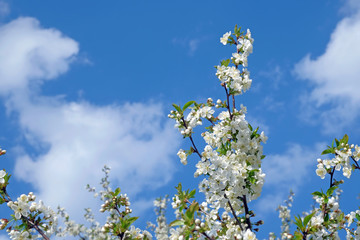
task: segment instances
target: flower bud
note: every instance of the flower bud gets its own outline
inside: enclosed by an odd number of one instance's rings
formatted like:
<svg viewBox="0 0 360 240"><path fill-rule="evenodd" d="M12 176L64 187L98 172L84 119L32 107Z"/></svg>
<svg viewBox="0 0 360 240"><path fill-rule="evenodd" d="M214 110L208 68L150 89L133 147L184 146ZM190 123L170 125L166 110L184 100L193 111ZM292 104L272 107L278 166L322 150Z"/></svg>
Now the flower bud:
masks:
<svg viewBox="0 0 360 240"><path fill-rule="evenodd" d="M200 219L196 219L195 222L196 225L199 225L201 223Z"/></svg>

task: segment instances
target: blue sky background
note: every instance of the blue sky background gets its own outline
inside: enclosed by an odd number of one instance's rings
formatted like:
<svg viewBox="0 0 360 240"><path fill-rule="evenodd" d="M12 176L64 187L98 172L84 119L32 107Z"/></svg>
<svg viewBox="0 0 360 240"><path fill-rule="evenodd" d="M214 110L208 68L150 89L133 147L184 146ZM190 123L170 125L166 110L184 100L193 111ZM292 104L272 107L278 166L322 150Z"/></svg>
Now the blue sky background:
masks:
<svg viewBox="0 0 360 240"><path fill-rule="evenodd" d="M265 223L257 236L264 239L270 231L280 232L280 224L275 209L287 196L291 188L296 193L293 212L297 214L310 209L312 192L328 186L328 181L322 181L315 175L316 159L327 144L347 132L351 143L360 143L359 119L360 107L360 4L357 0L325 1L296 0L262 1L93 1L9 1L1 0L0 5L0 145L8 151L0 166L13 174L9 192L14 196L33 191L48 204L55 207L59 204L67 208L72 217L81 222L84 207L92 207L96 213L100 206L84 188L87 182L95 186L102 176L101 168L105 163L112 167L112 182L130 194L135 214L140 215L139 226L144 227L147 220L155 220L152 208L152 200L167 193L174 194L177 183L181 181L185 187L195 188L200 179L193 179L194 166L198 159L191 158L187 167L181 165L176 154L179 148L189 147L166 117L173 103L183 104L190 100L204 101L209 97L216 99L225 97L215 76L214 66L221 60L230 57L234 49L218 42L222 34L233 29L235 24L251 29L254 40L254 52L249 58L249 68L253 82L251 90L237 100L249 108L247 118L252 125L258 125L270 137L265 147L264 171L267 176L262 196L250 206ZM360 180L356 174L345 184L342 204L345 211L359 207L359 187L356 183ZM196 138L201 149L203 145L200 138Z"/></svg>

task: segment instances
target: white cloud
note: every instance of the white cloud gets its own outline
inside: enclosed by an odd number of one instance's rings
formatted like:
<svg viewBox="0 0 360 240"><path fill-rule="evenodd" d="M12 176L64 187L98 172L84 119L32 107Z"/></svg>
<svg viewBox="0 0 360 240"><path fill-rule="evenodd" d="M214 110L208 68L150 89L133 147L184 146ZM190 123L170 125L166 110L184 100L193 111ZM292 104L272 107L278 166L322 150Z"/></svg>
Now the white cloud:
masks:
<svg viewBox="0 0 360 240"><path fill-rule="evenodd" d="M94 207L96 203L91 194L87 193L84 187L88 183L96 185L102 177L101 169L105 163L112 167L111 181L133 196L146 191L151 194L153 190L169 181L174 171L173 156L179 146L180 138L173 126L165 117L161 104L151 102L143 103L128 103L120 105L97 106L86 101L68 102L58 96L48 97L40 96L37 90L45 80L50 80L67 71L72 60L79 51L78 44L73 40L62 35L57 29L43 29L35 18L20 18L0 27L0 94L4 97L7 110L17 116L21 128L27 141L35 150L27 152L25 148L19 151L16 161L14 176L33 185L40 199L55 207L59 204L67 208L71 216L78 220L82 219L83 209L87 207ZM138 207L142 201L148 207L148 203L138 197Z"/></svg>
<svg viewBox="0 0 360 240"><path fill-rule="evenodd" d="M40 194L41 199L52 204L60 203L72 212L83 208L91 195L84 190L84 186L88 183L96 185L102 176L100 169L106 164L112 167L111 178L126 192L133 196L147 189L153 190L167 182L171 177L174 171L172 158L179 143L179 138L171 123L164 121L163 112L161 105L152 103L144 104L126 104L122 106L113 105L103 107L92 105L86 102L73 102L69 103L43 98L37 98L36 100L16 101L7 105L19 113L20 124L29 142L45 146L45 153L33 157L29 154L25 154L17 158L15 172L17 177L35 186ZM72 198L76 192L76 201Z"/></svg>
<svg viewBox="0 0 360 240"><path fill-rule="evenodd" d="M5 25L0 26L0 82L1 86L0 90L0 94L10 93L22 89L27 89L32 84L39 84L45 80L50 80L67 71L72 58L77 54L79 50L78 43L71 39L62 35L57 29L45 29L41 27L39 21L33 18L25 17L27 18L19 18Z"/></svg>
<svg viewBox="0 0 360 240"><path fill-rule="evenodd" d="M307 80L312 84L313 89L305 99L304 104L307 105L307 109L310 119L315 114L319 114L317 108L326 106L328 110L322 112L318 118L324 125L324 131L331 133L337 133L354 121L359 116L360 104L360 95L358 90L360 89L360 70L359 66L360 60L360 49L359 45L360 39L360 17L359 10L360 6L358 3L357 13L344 18L337 25L326 48L325 53L313 60L308 53L300 62L295 65L294 71L297 77L301 79ZM351 0L348 4L354 6ZM333 127L336 123L336 128Z"/></svg>
<svg viewBox="0 0 360 240"><path fill-rule="evenodd" d="M286 199L291 188L294 192L309 180L308 174L315 174L311 171L317 163L316 160L324 148L325 144L321 143L316 143L313 148L305 148L298 144L291 144L285 152L281 154L268 155L263 161L263 170L266 175L263 193L267 193L257 202L257 209L261 212L273 211Z"/></svg>

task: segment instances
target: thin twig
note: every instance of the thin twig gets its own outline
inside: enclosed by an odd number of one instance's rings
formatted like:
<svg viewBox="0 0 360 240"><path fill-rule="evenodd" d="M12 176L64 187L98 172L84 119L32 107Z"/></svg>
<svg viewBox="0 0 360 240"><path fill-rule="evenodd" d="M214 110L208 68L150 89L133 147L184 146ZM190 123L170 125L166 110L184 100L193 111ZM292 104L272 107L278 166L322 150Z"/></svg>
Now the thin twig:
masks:
<svg viewBox="0 0 360 240"><path fill-rule="evenodd" d="M334 187L333 180L333 176L335 171L335 167L333 167L333 169L331 173L330 174L330 189L333 185Z"/></svg>
<svg viewBox="0 0 360 240"><path fill-rule="evenodd" d="M357 167L355 168L360 170L360 167L358 163L354 158L352 155L351 157L354 162L356 166Z"/></svg>
<svg viewBox="0 0 360 240"><path fill-rule="evenodd" d="M243 202L245 210L245 215L247 227L245 228L252 230L252 227L250 219L249 210L247 203L246 196L247 195L243 195L243 197L241 198Z"/></svg>
<svg viewBox="0 0 360 240"><path fill-rule="evenodd" d="M189 137L193 146L194 150L194 152L196 152L200 158L201 159L202 157L197 148L195 144L191 135ZM181 118L183 122L185 128L187 129L187 125L185 120L184 117Z"/></svg>
<svg viewBox="0 0 360 240"><path fill-rule="evenodd" d="M22 216L23 219L25 219L25 221L29 223L31 227L35 229L44 239L49 240L50 240L39 227L38 225L37 225L29 219L26 217Z"/></svg>
<svg viewBox="0 0 360 240"><path fill-rule="evenodd" d="M224 197L228 200L228 204L235 219L241 230L242 232L243 230L243 229L240 221L236 215L236 214L231 204L231 203L226 194L224 194Z"/></svg>
<svg viewBox="0 0 360 240"><path fill-rule="evenodd" d="M229 104L230 99L229 98L230 94L229 94L225 83L224 82L223 86L225 90L227 99L226 106L228 110L230 117L231 120L232 118L232 114L230 108L230 102Z"/></svg>

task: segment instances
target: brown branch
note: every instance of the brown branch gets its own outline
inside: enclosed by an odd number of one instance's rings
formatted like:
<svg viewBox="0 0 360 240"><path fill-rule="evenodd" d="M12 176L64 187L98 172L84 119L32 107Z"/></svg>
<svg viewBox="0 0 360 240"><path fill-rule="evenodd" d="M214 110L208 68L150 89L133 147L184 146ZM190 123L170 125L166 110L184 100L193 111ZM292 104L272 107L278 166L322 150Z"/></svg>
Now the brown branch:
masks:
<svg viewBox="0 0 360 240"><path fill-rule="evenodd" d="M51 239L47 237L44 232L40 229L38 225L37 225L28 218L23 216L22 217L23 219L30 224L31 228L34 228L44 239L49 240Z"/></svg>

